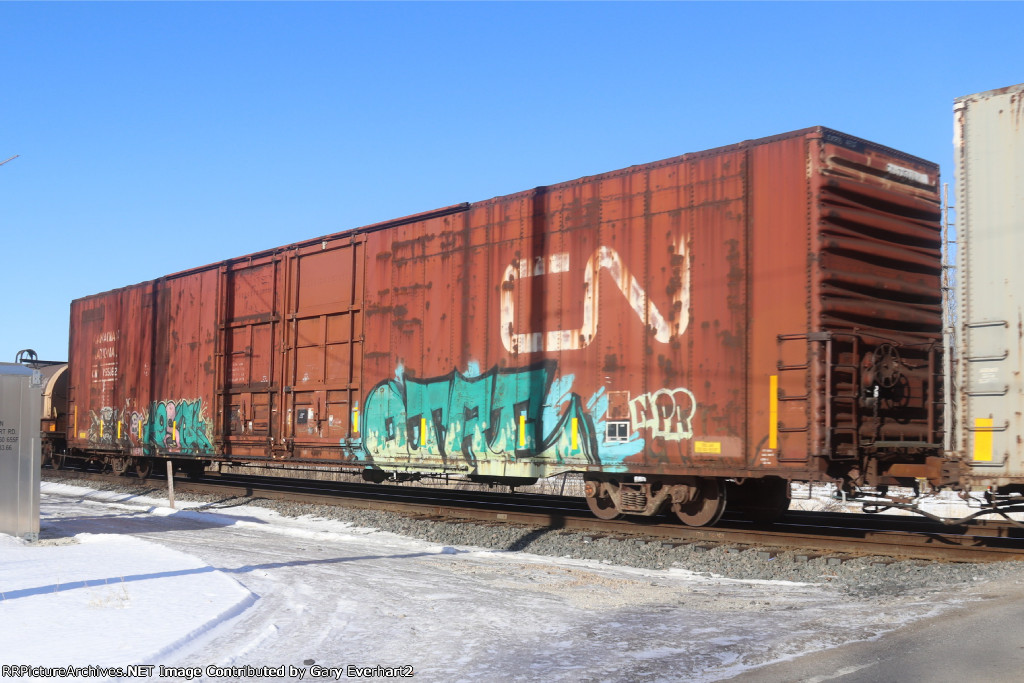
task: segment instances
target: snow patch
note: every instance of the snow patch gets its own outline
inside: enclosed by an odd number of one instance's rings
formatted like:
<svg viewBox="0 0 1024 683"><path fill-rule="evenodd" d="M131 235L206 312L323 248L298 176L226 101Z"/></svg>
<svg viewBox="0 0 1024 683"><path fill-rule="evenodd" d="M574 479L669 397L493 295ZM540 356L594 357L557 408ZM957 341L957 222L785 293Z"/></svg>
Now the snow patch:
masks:
<svg viewBox="0 0 1024 683"><path fill-rule="evenodd" d="M237 616L256 601L256 596L225 574L190 555L127 535L77 534L75 544L56 546L12 543L10 536L0 536L4 562L0 563L0 621L9 626L0 642L0 662L37 666L120 666L152 663L220 623Z"/></svg>

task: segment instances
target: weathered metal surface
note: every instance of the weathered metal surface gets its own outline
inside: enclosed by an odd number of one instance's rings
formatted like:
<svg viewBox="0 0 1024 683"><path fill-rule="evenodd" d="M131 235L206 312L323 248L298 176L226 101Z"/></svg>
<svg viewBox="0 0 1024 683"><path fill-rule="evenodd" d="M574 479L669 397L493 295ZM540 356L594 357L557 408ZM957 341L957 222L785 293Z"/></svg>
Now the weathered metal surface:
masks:
<svg viewBox="0 0 1024 683"><path fill-rule="evenodd" d="M1024 485L1024 384L1020 373L1024 363L1024 277L1020 265L1020 254L1024 252L1024 84L957 98L954 108L957 203L958 281L956 335L958 370L955 383L957 413L954 447L971 466L974 485Z"/></svg>
<svg viewBox="0 0 1024 683"><path fill-rule="evenodd" d="M39 506L40 502L41 448L39 427L41 399L45 379L39 371L18 364L0 363L0 533L23 537L32 541L37 540L40 527Z"/></svg>
<svg viewBox="0 0 1024 683"><path fill-rule="evenodd" d="M70 445L74 448L106 450L141 456L197 457L218 454L245 459L284 458L346 460L354 456L360 395L362 320L361 306L363 258L361 240L348 234L217 264L72 302Z"/></svg>
<svg viewBox="0 0 1024 683"><path fill-rule="evenodd" d="M73 445L144 453L287 459L393 470L530 478L574 470L668 476L826 478L829 468L868 470L857 454L897 444L893 462L940 439L942 425L928 407L941 392L931 346L940 335L937 170L932 164L822 128L813 128L392 221L232 260L74 302L72 309Z"/></svg>
<svg viewBox="0 0 1024 683"><path fill-rule="evenodd" d="M943 426L935 406L941 402L940 350L941 336L941 247L938 167L921 160L834 133L826 133L815 161L819 171L816 204L811 208L818 238L812 241L812 258L818 266L811 269L812 327L828 333L827 338L811 342L812 387L822 382L825 390L818 393L816 429L811 432L813 450L835 459L850 459L867 449L880 453L899 448L935 453L942 440ZM880 464L868 479L887 476ZM897 483L877 478L875 484ZM923 463L923 454L911 459Z"/></svg>
<svg viewBox="0 0 1024 683"><path fill-rule="evenodd" d="M68 368L67 364L54 364L40 369L45 381L41 418L41 427L44 432L64 435L67 430L67 396Z"/></svg>
<svg viewBox="0 0 1024 683"><path fill-rule="evenodd" d="M16 362L39 372L43 382L41 409L41 428L43 440L43 456L45 465L48 454L46 449L55 442L63 443L67 429L67 405L68 367L67 362L40 360L33 349L26 349L18 352Z"/></svg>
<svg viewBox="0 0 1024 683"><path fill-rule="evenodd" d="M365 377L379 383L367 396L366 450L372 462L382 467L436 467L510 476L538 476L570 469L726 476L770 472L818 478L825 467L811 456L850 458L849 448L884 442L933 445L941 436L941 422L928 409L942 387L928 370L929 352L940 336L937 168L932 164L825 129L810 129L472 204L467 213L368 235L367 346L375 349ZM861 366L885 341L899 350L879 401L889 404L850 414L866 387Z"/></svg>
<svg viewBox="0 0 1024 683"><path fill-rule="evenodd" d="M213 452L214 346L218 331L216 271L206 270L138 285L74 301L71 310L69 413L69 446L139 455L166 454L197 455Z"/></svg>

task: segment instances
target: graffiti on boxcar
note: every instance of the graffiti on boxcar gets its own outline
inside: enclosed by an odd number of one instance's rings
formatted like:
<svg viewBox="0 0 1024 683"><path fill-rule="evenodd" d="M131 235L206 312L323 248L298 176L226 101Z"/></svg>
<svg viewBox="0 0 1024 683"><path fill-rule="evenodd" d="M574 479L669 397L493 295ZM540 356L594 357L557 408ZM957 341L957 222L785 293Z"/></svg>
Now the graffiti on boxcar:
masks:
<svg viewBox="0 0 1024 683"><path fill-rule="evenodd" d="M584 272L583 318L580 328L537 332L513 333L515 325L515 281L570 271L570 253L551 254L547 259L538 256L531 265L529 259L516 259L505 269L500 286L500 335L505 349L511 353L532 353L585 349L596 337L601 306L600 287L600 271L606 271L639 319L650 331L657 342L666 343L684 333L689 324L690 274L684 244L669 246L673 271L667 291L671 294L671 307L666 316L649 298L637 277L630 272L615 249L605 246L599 247L588 260Z"/></svg>
<svg viewBox="0 0 1024 683"><path fill-rule="evenodd" d="M422 458L461 459L470 464L484 460L525 458L559 463L576 462L583 464L597 462L597 436L595 426L578 395L569 391L573 377L555 378L555 361L545 361L523 369L501 369L496 367L474 376L454 370L446 375L427 379L414 378L397 371L395 379L381 382L369 394L364 407L363 446L370 459Z"/></svg>
<svg viewBox="0 0 1024 683"><path fill-rule="evenodd" d="M670 440L680 440L693 438L692 419L696 409L696 402L693 393L683 387L673 389L662 389L635 397L629 403L631 420L634 428L645 428L650 430L652 437Z"/></svg>
<svg viewBox="0 0 1024 683"><path fill-rule="evenodd" d="M212 445L209 436L211 425L205 418L201 399L191 400L165 401L152 403L148 411L148 418L143 421L143 435L146 443L170 449L187 450L202 452L212 451Z"/></svg>
<svg viewBox="0 0 1024 683"><path fill-rule="evenodd" d="M113 444L117 438L118 432L117 424L120 418L121 412L111 407L103 407L99 411L89 410L90 424L88 431L88 439L91 444Z"/></svg>
<svg viewBox="0 0 1024 683"><path fill-rule="evenodd" d="M601 445L601 452L600 462L604 465L620 463L626 458L641 453L645 446L645 440L635 428L630 430L625 441L608 441L607 436L609 409L609 396L605 388L601 387L587 402L587 410L594 419L595 429L597 440Z"/></svg>
<svg viewBox="0 0 1024 683"><path fill-rule="evenodd" d="M162 450L201 452L212 452L212 425L206 416L201 399L189 400L153 401L148 408L142 410L118 409L110 407L90 411L90 425L87 438L91 444L107 444L113 446L155 447Z"/></svg>

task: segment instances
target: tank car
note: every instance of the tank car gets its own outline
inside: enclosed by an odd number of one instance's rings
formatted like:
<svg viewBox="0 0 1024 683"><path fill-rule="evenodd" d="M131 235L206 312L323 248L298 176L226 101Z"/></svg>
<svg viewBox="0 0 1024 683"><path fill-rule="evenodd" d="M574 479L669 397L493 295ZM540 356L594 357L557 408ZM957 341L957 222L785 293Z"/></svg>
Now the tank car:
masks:
<svg viewBox="0 0 1024 683"><path fill-rule="evenodd" d="M44 381L42 396L40 433L41 439L41 461L43 465L49 465L57 469L61 467L66 450L67 414L67 400L68 364L63 361L53 361L41 360L33 349L23 349L16 354L15 363L21 364L39 371Z"/></svg>
<svg viewBox="0 0 1024 683"><path fill-rule="evenodd" d="M713 524L730 504L762 519L787 509L790 481L830 481L847 491L924 481L935 487L955 484L959 475L944 456L940 203L937 165L827 128L815 127L376 224L236 258L72 302L67 446L73 454L108 457L121 471L169 458L196 474L208 463L303 463L359 471L369 481L453 474L480 482L516 485L567 472L583 473L588 504L598 517L673 513L687 525Z"/></svg>

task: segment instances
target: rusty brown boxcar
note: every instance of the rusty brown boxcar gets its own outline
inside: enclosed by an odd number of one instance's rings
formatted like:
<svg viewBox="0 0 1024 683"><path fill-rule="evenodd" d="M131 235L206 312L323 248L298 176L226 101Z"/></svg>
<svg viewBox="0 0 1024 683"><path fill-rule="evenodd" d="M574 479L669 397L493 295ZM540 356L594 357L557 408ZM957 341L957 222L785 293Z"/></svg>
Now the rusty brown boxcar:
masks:
<svg viewBox="0 0 1024 683"><path fill-rule="evenodd" d="M360 469L369 480L454 472L481 481L516 483L570 471L585 472L590 507L599 515L650 514L670 508L687 524L712 524L725 508L727 479L736 505L767 515L788 505L788 481L834 481L844 487L897 484L922 479L948 484L942 458L940 249L938 168L932 163L828 129L811 128L378 224L237 258L72 302L70 447L108 454L122 469L160 457L183 461L293 461Z"/></svg>

